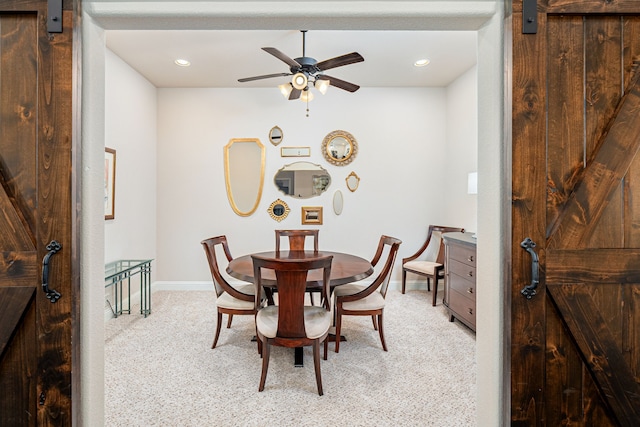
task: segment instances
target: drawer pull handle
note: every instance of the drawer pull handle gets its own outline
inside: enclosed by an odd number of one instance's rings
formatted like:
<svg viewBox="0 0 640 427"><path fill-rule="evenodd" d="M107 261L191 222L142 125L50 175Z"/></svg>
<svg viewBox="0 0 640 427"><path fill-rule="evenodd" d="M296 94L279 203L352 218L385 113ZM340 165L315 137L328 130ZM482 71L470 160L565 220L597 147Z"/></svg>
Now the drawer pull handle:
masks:
<svg viewBox="0 0 640 427"><path fill-rule="evenodd" d="M467 275L469 276L467 277L473 277L473 272L471 271L469 271Z"/></svg>
<svg viewBox="0 0 640 427"><path fill-rule="evenodd" d="M474 289L472 288L468 288L467 293L472 294L474 293Z"/></svg>
<svg viewBox="0 0 640 427"><path fill-rule="evenodd" d="M466 259L470 262L474 262L474 257L473 255L468 255L470 256Z"/></svg>
<svg viewBox="0 0 640 427"><path fill-rule="evenodd" d="M536 289L539 283L539 261L537 253L532 249L536 247L536 243L532 241L528 236L521 242L520 246L531 255L531 283L525 286L521 291L521 293L525 298L530 299L536 294Z"/></svg>
<svg viewBox="0 0 640 427"><path fill-rule="evenodd" d="M472 308L468 308L468 314L473 315L473 310Z"/></svg>

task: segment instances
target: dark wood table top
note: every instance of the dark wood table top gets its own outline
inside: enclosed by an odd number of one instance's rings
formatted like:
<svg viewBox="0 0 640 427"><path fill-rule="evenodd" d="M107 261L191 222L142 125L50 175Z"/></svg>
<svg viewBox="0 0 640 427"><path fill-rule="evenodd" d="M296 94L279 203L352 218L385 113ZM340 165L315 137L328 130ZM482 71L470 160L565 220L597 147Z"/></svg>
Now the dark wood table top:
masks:
<svg viewBox="0 0 640 427"><path fill-rule="evenodd" d="M363 258L357 256L339 252L325 251L288 251L275 251L256 253L262 257L281 260L285 259L294 260L302 260L322 256L333 255L332 265L330 279L330 286L333 287L363 279L373 274L374 270L370 262ZM251 254L233 259L229 264L226 270L228 274L235 278L249 282L253 282L253 265ZM320 289L320 285L322 278L322 270L313 270L309 272L307 283L307 288L316 288ZM275 276L272 271L265 271L263 278L264 285L269 286L275 286Z"/></svg>

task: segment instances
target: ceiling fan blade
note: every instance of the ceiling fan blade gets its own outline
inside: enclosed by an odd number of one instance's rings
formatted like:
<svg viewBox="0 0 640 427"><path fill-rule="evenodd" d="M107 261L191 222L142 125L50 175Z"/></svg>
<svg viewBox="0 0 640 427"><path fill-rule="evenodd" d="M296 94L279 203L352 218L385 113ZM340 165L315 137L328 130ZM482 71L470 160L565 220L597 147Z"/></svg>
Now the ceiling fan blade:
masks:
<svg viewBox="0 0 640 427"><path fill-rule="evenodd" d="M261 49L269 53L284 62L291 67L295 68L299 68L302 66L298 62L288 56L277 49L272 47L264 47Z"/></svg>
<svg viewBox="0 0 640 427"><path fill-rule="evenodd" d="M360 54L356 52L352 52L341 56L329 59L322 61L316 64L317 68L321 71L355 63L364 61L364 58Z"/></svg>
<svg viewBox="0 0 640 427"><path fill-rule="evenodd" d="M329 80L329 84L336 87L350 92L354 92L358 90L361 86L327 75L320 75L316 77L321 80Z"/></svg>
<svg viewBox="0 0 640 427"><path fill-rule="evenodd" d="M264 75L251 77L238 79L238 82L245 82L263 79L292 75L289 73L277 73L275 74Z"/></svg>
<svg viewBox="0 0 640 427"><path fill-rule="evenodd" d="M288 100L294 100L299 99L302 92L302 90L297 89L293 88L289 96Z"/></svg>

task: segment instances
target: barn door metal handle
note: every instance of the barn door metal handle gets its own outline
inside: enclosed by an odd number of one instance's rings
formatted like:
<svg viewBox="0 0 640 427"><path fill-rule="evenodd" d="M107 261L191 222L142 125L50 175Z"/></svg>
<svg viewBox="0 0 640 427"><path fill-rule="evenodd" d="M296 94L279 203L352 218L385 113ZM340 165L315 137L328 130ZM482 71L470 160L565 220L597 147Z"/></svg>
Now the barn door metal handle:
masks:
<svg viewBox="0 0 640 427"><path fill-rule="evenodd" d="M526 286L521 290L521 294L527 298L527 299L531 299L536 293L536 289L539 283L539 263L538 256L534 249L537 245L528 237L521 242L520 246L530 254L532 258L531 284Z"/></svg>
<svg viewBox="0 0 640 427"><path fill-rule="evenodd" d="M60 293L53 289L50 289L48 285L49 267L49 261L51 257L61 249L61 244L53 239L46 247L49 252L44 256L42 266L42 287L47 297L51 303L55 303L61 297Z"/></svg>

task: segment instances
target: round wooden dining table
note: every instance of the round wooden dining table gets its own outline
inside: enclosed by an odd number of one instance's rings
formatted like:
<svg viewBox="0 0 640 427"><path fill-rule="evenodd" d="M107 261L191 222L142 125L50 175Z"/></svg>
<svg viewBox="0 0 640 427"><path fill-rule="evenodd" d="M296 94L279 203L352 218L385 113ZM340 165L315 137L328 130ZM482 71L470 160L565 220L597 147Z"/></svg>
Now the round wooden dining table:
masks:
<svg viewBox="0 0 640 427"><path fill-rule="evenodd" d="M327 251L287 251L275 251L256 253L262 257L277 260L304 260L333 255L330 278L330 288L360 280L370 276L374 271L371 262L358 256L339 252ZM233 259L228 265L226 270L229 275L240 280L254 282L253 262L250 254ZM307 291L320 290L322 281L322 270L310 270L307 277ZM267 270L262 277L263 286L270 287L276 287L275 273L271 270ZM303 366L303 357L302 348L296 348L294 355L294 366L299 367ZM337 339L334 334L330 334L331 339ZM344 341L344 337L339 338Z"/></svg>
<svg viewBox="0 0 640 427"><path fill-rule="evenodd" d="M373 274L374 270L369 260L354 255L330 251L292 251L287 250L256 253L262 257L277 260L305 260L324 256L333 255L330 279L330 288L363 279ZM251 254L232 259L226 270L229 275L242 281L253 282L253 265ZM313 270L308 273L307 284L307 290L321 289L322 270ZM265 271L262 282L266 286L275 287L275 276L272 271Z"/></svg>

